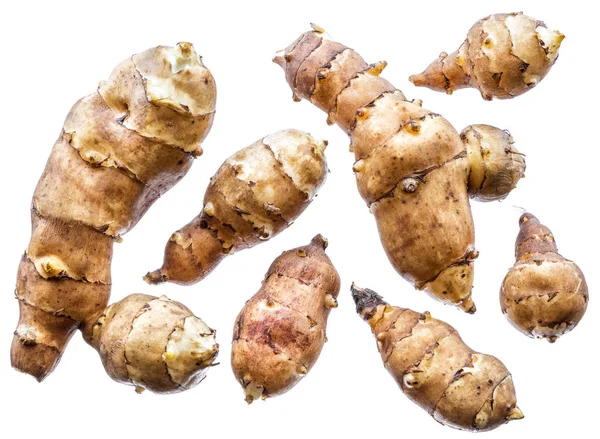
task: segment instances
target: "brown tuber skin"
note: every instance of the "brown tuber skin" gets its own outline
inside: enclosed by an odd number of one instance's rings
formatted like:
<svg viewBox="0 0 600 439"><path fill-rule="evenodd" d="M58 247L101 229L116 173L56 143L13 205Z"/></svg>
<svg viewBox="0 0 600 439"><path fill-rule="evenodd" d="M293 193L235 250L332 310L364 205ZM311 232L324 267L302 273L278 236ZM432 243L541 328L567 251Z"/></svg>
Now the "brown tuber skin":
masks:
<svg viewBox="0 0 600 439"><path fill-rule="evenodd" d="M295 100L306 99L328 113L328 123L335 123L349 135L356 160L354 168L359 191L375 217L384 249L394 268L417 288L426 291L439 300L473 314L476 308L471 298L473 276L473 261L478 254L474 247L474 231L468 196L487 201L505 198L522 176L525 166L523 158L512 146L512 138L504 131L485 125L475 125L463 131L463 139L443 117L422 108L417 103L407 101L402 93L379 75L386 62L369 65L355 51L329 39L319 27L313 26L313 31L305 33L287 48L277 53L274 59L284 70Z"/></svg>
<svg viewBox="0 0 600 439"><path fill-rule="evenodd" d="M142 294L133 294L120 301L109 306L105 310L89 319L83 330L85 340L98 351L106 371L115 381L135 386L138 393L146 389L156 393L177 393L194 387L205 378L207 369L212 365L218 353L219 347L215 340L215 332L181 303L170 300L164 296L159 298Z"/></svg>
<svg viewBox="0 0 600 439"><path fill-rule="evenodd" d="M503 200L515 188L517 183L524 175L526 165L523 154L519 153L514 146L514 141L510 133L506 130L501 130L493 126L478 124L465 128L460 135L467 148L467 155L469 162L468 194L470 198L480 201L490 201Z"/></svg>
<svg viewBox="0 0 600 439"><path fill-rule="evenodd" d="M501 309L512 325L523 334L533 338L543 338L552 343L575 327L582 318L586 310L589 298L587 285L584 275L575 263L564 258L558 253L553 234L546 226L542 225L536 217L529 213L525 213L519 218L520 230L515 244L516 262L504 279L500 293Z"/></svg>
<svg viewBox="0 0 600 439"><path fill-rule="evenodd" d="M546 75L558 57L558 50L565 35L555 31L549 30L544 23L520 13L494 14L478 21L470 30L465 41L458 50L449 55L445 51L421 74L412 75L409 79L414 85L426 87L451 94L455 90L470 87L478 89L485 100L513 98L526 92L537 85Z"/></svg>
<svg viewBox="0 0 600 439"><path fill-rule="evenodd" d="M424 409L437 421L444 425L462 430L475 431L491 430L509 421L523 418L523 414L516 405L515 391L511 375L501 361L492 356L473 351L463 341L455 329L446 323L433 318L428 312L421 314L408 309L391 306L372 290L359 288L352 285L352 295L357 307L357 312L370 326L377 340L377 345L385 366L407 397Z"/></svg>
<svg viewBox="0 0 600 439"><path fill-rule="evenodd" d="M249 404L259 398L273 397L287 392L303 378L316 362L327 339L325 332L330 309L337 307L337 298L340 287L339 275L325 253L327 242L321 235L316 235L309 245L286 251L273 262L266 275L261 288L246 304L238 316L234 329L231 363L236 378L243 387Z"/></svg>
<svg viewBox="0 0 600 439"><path fill-rule="evenodd" d="M70 111L33 196L31 241L19 266L16 294L20 308L20 319L12 342L11 359L13 367L42 380L55 368L73 332L86 320L106 307L110 295L112 247L115 240L135 226L151 205L187 173L195 157L201 154L200 142L205 138L212 124L216 97L215 84L210 71L206 69L190 43L180 43L175 48L160 46L135 55L121 63L99 87L97 92L78 101Z"/></svg>
<svg viewBox="0 0 600 439"><path fill-rule="evenodd" d="M203 211L187 225L173 234L166 246L163 265L160 269L147 274L144 279L151 285L168 281L183 285L193 284L203 279L227 256L246 248L250 248L275 236L288 227L308 206L325 180L327 172L325 157L323 153L327 143L313 138L308 134L301 131L289 129L272 134L237 152L226 160L212 178L205 195Z"/></svg>

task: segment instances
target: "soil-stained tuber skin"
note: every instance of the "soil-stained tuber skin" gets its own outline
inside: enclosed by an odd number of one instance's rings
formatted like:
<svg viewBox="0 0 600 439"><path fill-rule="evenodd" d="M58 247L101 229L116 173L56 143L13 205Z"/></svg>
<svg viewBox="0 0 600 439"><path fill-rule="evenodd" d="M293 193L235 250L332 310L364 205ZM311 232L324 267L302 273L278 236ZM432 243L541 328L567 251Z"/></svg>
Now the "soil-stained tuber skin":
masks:
<svg viewBox="0 0 600 439"><path fill-rule="evenodd" d="M588 303L588 288L584 275L575 263L562 257L558 252L553 233L529 212L520 217L520 230L515 244L516 262L505 277L501 288L500 297L502 310L512 325L523 334L533 338L543 338L551 342L573 329L583 317Z"/></svg>
<svg viewBox="0 0 600 439"><path fill-rule="evenodd" d="M504 199L522 176L526 163L513 146L512 137L505 131L485 125L475 125L466 129L461 137L446 119L421 107L419 102L408 102L402 92L379 75L387 63L381 62L369 65L353 50L330 39L321 28L313 25L313 31L305 33L287 48L277 53L273 60L283 68L295 100L306 99L328 113L328 123L335 123L349 135L356 160L354 167L359 192L375 217L384 249L394 268L417 288L424 290L437 299L471 313L476 310L471 295L473 276L473 262L478 254L474 247L474 230L468 196L483 200Z"/></svg>
<svg viewBox="0 0 600 439"><path fill-rule="evenodd" d="M537 85L546 75L557 59L559 47L565 36L559 32L548 29L544 23L520 13L494 14L478 21L470 30L466 39L458 50L449 55L445 51L420 74L413 75L408 79L414 84L450 94L455 90L470 87L478 89L485 100L500 99L508 99L521 95Z"/></svg>
<svg viewBox="0 0 600 439"><path fill-rule="evenodd" d="M207 369L212 365L217 356L219 347L215 339L215 332L181 303L170 300L164 296L160 298L142 294L133 294L120 301L113 304L87 321L83 329L84 339L98 351L106 371L110 377L119 382L135 386L138 393L146 389L158 393L175 393L190 389L198 384L205 378Z"/></svg>
<svg viewBox="0 0 600 439"><path fill-rule="evenodd" d="M446 323L432 317L428 312L422 313L389 305L374 291L357 287L353 285L351 289L358 313L370 326L377 340L377 345L385 366L407 397L424 409L437 421L444 425L462 430L475 431L491 430L509 421L523 418L523 414L516 405L516 396L511 375L501 361L492 356L473 351L463 341L455 329Z"/></svg>
<svg viewBox="0 0 600 439"><path fill-rule="evenodd" d="M326 325L330 309L337 307L337 297L341 286L338 273L325 253L327 242L321 235L316 235L309 245L286 251L273 262L266 275L261 288L246 304L238 316L234 329L231 363L236 378L244 389L248 404L259 398L265 399L285 393L298 383L314 365L326 341Z"/></svg>
<svg viewBox="0 0 600 439"><path fill-rule="evenodd" d="M226 256L268 240L288 227L308 206L326 179L327 168L324 152L327 142L315 139L303 131L288 129L270 135L239 151L227 159L212 178L205 194L203 211L188 224L173 234L166 246L163 267L146 275L145 280L152 284L167 282L188 285L198 282L210 273Z"/></svg>
<svg viewBox="0 0 600 439"><path fill-rule="evenodd" d="M159 46L133 56L119 64L107 81L100 84L97 92L78 101L70 111L33 196L31 241L19 266L16 294L20 308L20 319L12 342L11 359L13 367L42 380L54 369L74 331L88 318L106 307L110 293L111 277L110 270L113 242L133 227L156 200L187 173L195 157L201 154L200 143L210 130L215 110L216 90L213 78L190 43L180 43L175 47Z"/></svg>

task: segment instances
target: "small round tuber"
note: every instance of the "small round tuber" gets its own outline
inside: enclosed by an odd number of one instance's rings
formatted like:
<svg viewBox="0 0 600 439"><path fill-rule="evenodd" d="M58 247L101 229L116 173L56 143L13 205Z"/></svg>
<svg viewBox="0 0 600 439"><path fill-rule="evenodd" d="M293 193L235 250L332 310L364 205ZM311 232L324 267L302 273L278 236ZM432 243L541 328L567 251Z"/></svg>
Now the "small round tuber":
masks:
<svg viewBox="0 0 600 439"><path fill-rule="evenodd" d="M553 343L561 336L573 329L583 317L588 303L588 288L584 275L575 263L564 258L558 253L553 234L546 226L542 225L536 217L529 213L525 213L519 218L520 230L515 244L516 262L505 277L501 287L500 296L502 310L512 325L523 334L533 338L543 338Z"/></svg>
<svg viewBox="0 0 600 439"><path fill-rule="evenodd" d="M85 340L98 351L105 369L109 376L116 381L135 386L138 393L146 389L158 393L175 393L190 389L198 384L205 378L207 370L213 363L218 353L219 347L215 339L216 332L208 326L181 303L170 300L164 296L158 297L141 294L133 294L120 301L113 304L87 322L83 330Z"/></svg>
<svg viewBox="0 0 600 439"><path fill-rule="evenodd" d="M469 160L469 175L468 188L469 196L480 201L491 201L504 199L516 187L517 183L524 175L526 165L524 157L514 146L514 141L510 133L506 130L502 130L492 126L479 124L467 127L461 133L461 137L467 148L467 156Z"/></svg>

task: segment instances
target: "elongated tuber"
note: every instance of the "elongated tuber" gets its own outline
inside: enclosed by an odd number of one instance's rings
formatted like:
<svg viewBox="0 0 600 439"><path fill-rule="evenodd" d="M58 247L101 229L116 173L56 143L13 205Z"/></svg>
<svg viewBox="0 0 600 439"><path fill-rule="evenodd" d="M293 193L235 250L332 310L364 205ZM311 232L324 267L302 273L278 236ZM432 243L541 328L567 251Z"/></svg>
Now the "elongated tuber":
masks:
<svg viewBox="0 0 600 439"><path fill-rule="evenodd" d="M320 235L316 235L309 245L286 251L273 262L266 275L261 288L246 304L238 316L234 329L231 363L235 376L244 389L247 403L252 403L255 399L273 397L287 392L301 380L315 364L326 340L325 330L330 309L336 307L340 283L338 274L325 252L327 241Z"/></svg>
<svg viewBox="0 0 600 439"><path fill-rule="evenodd" d="M170 300L164 296L159 298L142 294L133 294L120 301L113 304L87 321L83 330L85 340L98 351L106 371L110 377L119 382L135 386L138 393L146 389L159 393L177 393L191 388L198 384L205 378L207 369L212 365L218 353L219 347L215 339L215 332L181 303Z"/></svg>
<svg viewBox="0 0 600 439"><path fill-rule="evenodd" d="M308 206L325 180L327 167L323 152L327 143L313 138L308 134L297 130L288 129L272 134L237 152L224 162L213 177L205 194L203 211L188 224L173 234L166 246L163 267L146 275L145 280L152 284L168 281L184 285L196 283L210 273L224 257L243 249L252 247L273 237L288 227Z"/></svg>
<svg viewBox="0 0 600 439"><path fill-rule="evenodd" d="M552 232L530 213L525 213L519 218L520 230L515 244L516 262L506 275L501 288L500 297L502 310L510 322L516 329L532 338L543 338L551 342L573 329L582 318L586 310L588 301L588 288L584 275L575 263L562 257L558 252Z"/></svg>
<svg viewBox="0 0 600 439"><path fill-rule="evenodd" d="M449 94L458 89L469 87L478 89L485 100L508 99L521 95L537 85L546 75L557 59L559 47L565 36L559 32L548 29L544 23L520 13L494 14L480 20L470 29L466 39L457 51L449 55L445 51L421 74L413 75L408 79L417 86L424 86L436 91L444 91Z"/></svg>
<svg viewBox="0 0 600 439"><path fill-rule="evenodd" d="M473 351L463 341L455 329L446 323L434 318L428 313L418 313L408 309L391 306L372 290L359 288L352 285L352 295L356 304L357 313L369 324L377 341L377 345L385 366L407 397L424 409L437 421L444 425L463 430L476 431L491 430L509 421L523 418L523 414L516 405L516 397L512 377L502 362L495 357Z"/></svg>
<svg viewBox="0 0 600 439"><path fill-rule="evenodd" d="M187 173L195 156L201 154L200 142L205 138L212 124L216 95L215 82L190 43L180 43L174 48L160 46L135 55L121 63L99 87L97 92L78 101L69 113L33 196L31 241L19 266L16 295L20 308L20 319L12 342L11 361L15 368L42 380L54 369L74 331L88 318L106 307L109 298L111 279L110 270L113 242L133 227L153 203Z"/></svg>
<svg viewBox="0 0 600 439"><path fill-rule="evenodd" d="M476 309L471 297L473 274L473 261L478 254L474 247L474 232L468 196L489 201L504 198L523 175L525 162L513 146L512 138L507 132L485 125L475 125L466 129L461 137L443 117L406 100L403 94L379 75L386 64L382 62L369 65L352 49L330 40L320 27L313 26L314 30L306 33L275 56L274 61L283 68L295 100L306 99L328 113L328 122L337 124L349 135L356 160L354 167L359 192L375 216L383 246L394 268L418 289L423 289L439 300L472 313Z"/></svg>

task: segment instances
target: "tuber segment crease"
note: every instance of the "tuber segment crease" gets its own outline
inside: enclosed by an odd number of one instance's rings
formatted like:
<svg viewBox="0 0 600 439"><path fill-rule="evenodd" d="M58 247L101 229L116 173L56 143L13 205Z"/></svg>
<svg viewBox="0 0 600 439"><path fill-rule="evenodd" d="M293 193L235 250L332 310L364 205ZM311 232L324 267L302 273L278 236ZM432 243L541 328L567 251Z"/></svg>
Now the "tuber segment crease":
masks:
<svg viewBox="0 0 600 439"><path fill-rule="evenodd" d="M444 425L463 430L474 431L484 431L491 430L509 421L522 418L523 414L516 405L516 397L511 375L503 364L495 357L473 351L462 340L455 329L449 325L432 317L428 312L422 313L389 305L373 290L360 288L352 284L351 291L359 315L370 325L385 367L394 378L407 397L424 409L437 421Z"/></svg>
<svg viewBox="0 0 600 439"><path fill-rule="evenodd" d="M328 242L320 235L316 235L309 245L286 251L273 262L267 273L260 289L246 304L238 316L234 328L231 362L235 377L243 386L248 404L259 398L265 399L285 393L297 384L310 370L316 362L327 339L325 332L328 316L331 309L337 306L337 297L340 286L339 276L324 251Z"/></svg>
<svg viewBox="0 0 600 439"><path fill-rule="evenodd" d="M387 63L368 64L353 50L331 40L319 29L302 34L294 43L277 53L273 61L283 68L287 80L296 98L308 100L328 114L328 122L335 123L348 134L355 161L353 167L359 192L375 217L384 249L394 268L417 288L424 290L438 300L472 313L476 309L470 295L473 281L474 230L468 197L485 201L503 199L514 187L525 171L525 161L513 145L512 137L503 130L485 125L473 125L464 130L462 138L445 118L421 107L421 101L407 101L404 94L379 75Z"/></svg>
<svg viewBox="0 0 600 439"><path fill-rule="evenodd" d="M12 366L42 381L56 366L72 334L91 316L104 309L108 303L111 285L112 244L136 224L155 201L178 182L187 173L195 157L201 154L201 144L212 125L216 96L215 83L210 72L203 64L190 43L180 43L174 47L159 46L135 55L119 64L96 92L78 101L70 111L33 195L31 215L32 231L30 242L18 270L16 296L19 301L20 317L11 348Z"/></svg>

